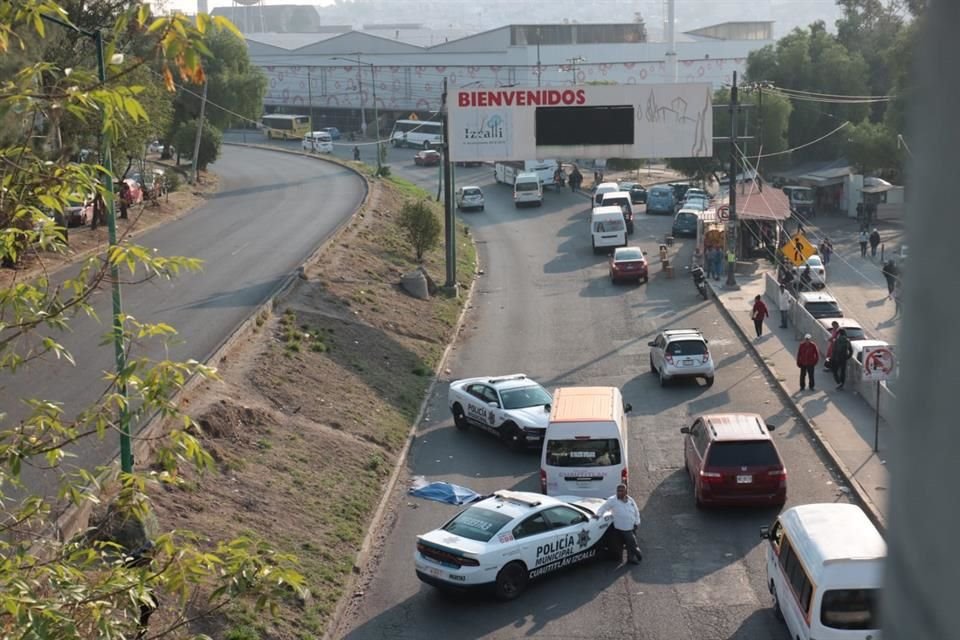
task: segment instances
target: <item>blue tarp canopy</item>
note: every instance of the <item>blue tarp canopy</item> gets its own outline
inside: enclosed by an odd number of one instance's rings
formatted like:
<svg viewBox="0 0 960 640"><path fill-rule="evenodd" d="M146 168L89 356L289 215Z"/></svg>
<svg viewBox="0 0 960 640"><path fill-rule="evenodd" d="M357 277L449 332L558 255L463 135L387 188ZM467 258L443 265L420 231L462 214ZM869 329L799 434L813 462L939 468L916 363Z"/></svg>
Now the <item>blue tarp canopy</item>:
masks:
<svg viewBox="0 0 960 640"><path fill-rule="evenodd" d="M421 475L413 479L413 482L408 494L421 498L456 505L467 504L480 498L479 494L467 488L446 482L439 481L435 482L427 482Z"/></svg>

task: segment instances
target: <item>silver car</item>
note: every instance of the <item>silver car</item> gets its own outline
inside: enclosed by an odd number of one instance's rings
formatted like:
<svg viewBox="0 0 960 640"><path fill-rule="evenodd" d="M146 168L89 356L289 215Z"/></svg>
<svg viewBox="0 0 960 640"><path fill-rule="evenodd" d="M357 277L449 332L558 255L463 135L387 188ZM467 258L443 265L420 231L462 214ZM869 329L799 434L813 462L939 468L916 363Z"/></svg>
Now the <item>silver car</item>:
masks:
<svg viewBox="0 0 960 640"><path fill-rule="evenodd" d="M650 372L658 374L661 386L665 386L669 381L679 378L703 378L708 387L714 383L715 366L708 348L708 341L698 329L663 330L654 341L648 343L650 350Z"/></svg>
<svg viewBox="0 0 960 640"><path fill-rule="evenodd" d="M484 196L482 190L476 186L465 186L457 188L455 195L456 208L461 210L474 209L484 210L485 206Z"/></svg>

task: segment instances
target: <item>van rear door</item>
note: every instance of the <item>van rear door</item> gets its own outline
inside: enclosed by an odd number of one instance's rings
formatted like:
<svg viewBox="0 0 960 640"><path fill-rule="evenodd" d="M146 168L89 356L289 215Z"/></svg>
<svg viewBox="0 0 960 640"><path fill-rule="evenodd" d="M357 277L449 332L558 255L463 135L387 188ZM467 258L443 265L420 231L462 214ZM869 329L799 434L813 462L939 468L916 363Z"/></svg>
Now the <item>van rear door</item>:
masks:
<svg viewBox="0 0 960 640"><path fill-rule="evenodd" d="M608 497L614 493L617 485L621 480L621 470L626 463L626 455L618 437L596 437L589 435L579 435L550 437L549 429L544 445L544 467L546 478L546 494L551 495L569 495L595 497ZM592 425L584 425L585 432Z"/></svg>

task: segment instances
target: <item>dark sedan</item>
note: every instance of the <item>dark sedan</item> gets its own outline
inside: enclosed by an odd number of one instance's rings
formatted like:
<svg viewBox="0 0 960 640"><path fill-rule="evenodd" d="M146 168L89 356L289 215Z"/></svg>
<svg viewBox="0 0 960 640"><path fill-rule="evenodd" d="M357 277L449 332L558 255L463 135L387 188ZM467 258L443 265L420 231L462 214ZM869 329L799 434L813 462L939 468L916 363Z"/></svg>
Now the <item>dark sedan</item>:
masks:
<svg viewBox="0 0 960 640"><path fill-rule="evenodd" d="M424 150L418 152L414 157L414 163L418 166L438 166L441 162L441 155L438 151L432 150Z"/></svg>
<svg viewBox="0 0 960 640"><path fill-rule="evenodd" d="M634 182L620 182L619 185L620 189L629 193L632 204L646 204L647 198L647 190L641 184Z"/></svg>

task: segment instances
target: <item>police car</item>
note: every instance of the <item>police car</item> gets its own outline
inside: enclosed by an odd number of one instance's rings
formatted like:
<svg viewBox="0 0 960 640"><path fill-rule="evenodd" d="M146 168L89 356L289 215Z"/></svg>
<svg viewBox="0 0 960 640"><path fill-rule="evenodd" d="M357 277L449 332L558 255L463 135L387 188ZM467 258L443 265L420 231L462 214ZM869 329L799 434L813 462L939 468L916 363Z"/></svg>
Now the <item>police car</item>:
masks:
<svg viewBox="0 0 960 640"><path fill-rule="evenodd" d="M464 429L472 425L498 435L505 443L516 449L523 449L529 446L541 446L549 419L551 396L544 388L523 373L497 377L481 377L457 380L451 383L448 392L448 403L457 427Z"/></svg>
<svg viewBox="0 0 960 640"><path fill-rule="evenodd" d="M418 537L414 557L417 576L423 582L442 589L488 588L501 600L510 600L520 595L529 582L565 568L602 556L620 555L622 549L607 535L612 525L612 516L608 513L597 519L596 512L605 500L598 498L552 497L534 493L502 490L470 506L440 528Z"/></svg>

